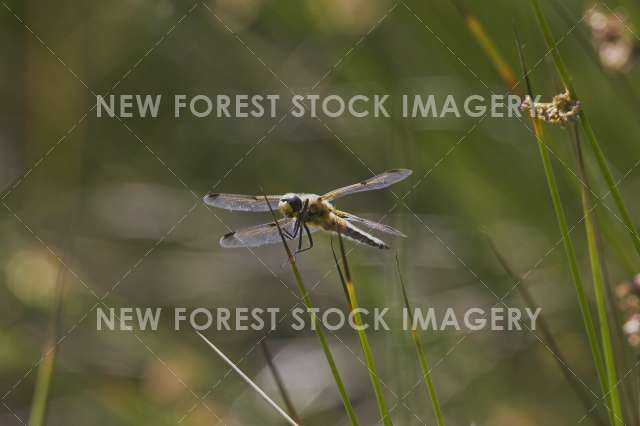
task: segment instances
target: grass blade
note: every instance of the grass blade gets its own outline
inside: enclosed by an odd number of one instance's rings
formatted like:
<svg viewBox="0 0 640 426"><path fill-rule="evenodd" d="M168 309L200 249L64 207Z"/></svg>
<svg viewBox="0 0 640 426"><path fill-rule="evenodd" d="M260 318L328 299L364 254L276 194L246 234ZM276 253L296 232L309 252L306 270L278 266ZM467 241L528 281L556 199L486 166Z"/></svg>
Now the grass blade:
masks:
<svg viewBox="0 0 640 426"><path fill-rule="evenodd" d="M342 241L342 235L338 231L338 240L340 243L340 253L342 257L342 264L344 267L344 275L343 275L334 250L333 254L333 258L336 263L336 267L343 285L347 290L347 299L357 330L360 343L371 381L378 405L378 409L382 418L382 423L386 426L392 426L391 418L384 397L380 381L367 336L367 334L362 326L362 317L358 308L358 300L356 297L356 292L347 261L347 256L344 250L344 244Z"/></svg>
<svg viewBox="0 0 640 426"><path fill-rule="evenodd" d="M47 339L43 349L42 361L38 367L34 391L28 424L30 426L41 426L45 424L46 415L48 403L49 391L57 354L57 344L58 328L61 320L62 310L62 304L64 292L64 273L61 269L58 275L58 282L56 287L55 304L49 320L47 335Z"/></svg>
<svg viewBox="0 0 640 426"><path fill-rule="evenodd" d="M589 305L579 269L575 249L571 240L564 207L560 195L554 171L550 159L543 129L540 121L536 116L531 117L535 137L539 150L556 218L561 235L564 249L578 301L583 322L600 384L604 394L607 394L607 380L603 361ZM522 68L526 71L526 66L519 39L516 32L517 46ZM525 79L530 98L534 99L530 80L527 75Z"/></svg>
<svg viewBox="0 0 640 426"><path fill-rule="evenodd" d="M554 357L566 380L570 385L594 423L601 426L606 425L600 416L593 408L593 401L583 386L574 375L568 367L568 363L559 346L542 312L538 318L537 323L544 337L546 343L554 354ZM524 278L516 274L503 255L497 248L495 244L488 235L485 234L488 244L498 261L513 283L519 283L516 288L526 305L531 308L538 306L524 284Z"/></svg>
<svg viewBox="0 0 640 426"><path fill-rule="evenodd" d="M198 331L196 332L223 360L248 384L291 425L294 426L299 426L299 424L295 421L280 407L254 382L232 361L208 339Z"/></svg>
<svg viewBox="0 0 640 426"><path fill-rule="evenodd" d="M608 383L608 390L607 394L612 407L615 425L623 424L623 418L618 387L618 383L613 346L611 339L608 317L602 262L600 258L593 213L590 207L590 199L589 188L584 185L580 185L582 206L585 220L585 227L595 295L600 328L600 334L603 351ZM575 136L576 155L578 162L578 169L582 180L587 184L578 129L575 125Z"/></svg>
<svg viewBox="0 0 640 426"><path fill-rule="evenodd" d="M358 425L358 421L350 401L343 382L321 326L317 326L315 330L335 381L345 409L352 425ZM264 196L281 238L290 265L303 302L309 310L314 322L319 324L315 312L311 310L313 307L310 297L296 263L295 259L290 250L276 216L266 196Z"/></svg>
<svg viewBox="0 0 640 426"><path fill-rule="evenodd" d="M640 255L640 237L632 220L629 212L620 193L612 175L605 155L596 137L592 127L582 107L579 113L579 120L596 159L597 164L618 209L624 224L628 231L638 255ZM557 71L565 87L572 99L577 101L578 97L576 93L566 66L557 48L548 23L543 13L538 0L530 0L534 10L538 23L547 45L550 50Z"/></svg>
<svg viewBox="0 0 640 426"><path fill-rule="evenodd" d="M598 142L594 132L583 110L580 110L580 122L590 144L591 148L595 155L597 163L606 182L608 189L611 193L621 216L621 218L631 238L638 255L640 255L640 237L622 197L617 184L614 179L609 168L607 159Z"/></svg>
<svg viewBox="0 0 640 426"><path fill-rule="evenodd" d="M604 395L608 393L608 383L603 365L602 355L598 343L595 328L586 294L578 266L577 258L572 240L570 238L566 217L554 173L544 141L544 135L540 121L534 118L533 123L535 136L538 141L539 149L556 217L561 234L566 257L568 261L581 312L582 317L595 365Z"/></svg>
<svg viewBox="0 0 640 426"><path fill-rule="evenodd" d="M348 265L347 259L341 234L338 231L338 236L344 269L344 276L341 270L334 250L334 260L338 269L340 277L347 292L349 306L354 319L358 335L373 388L377 402L382 421L385 426L393 426L386 403L370 346L363 325L355 290Z"/></svg>
<svg viewBox="0 0 640 426"><path fill-rule="evenodd" d="M351 312L353 309L350 298L343 272L339 265L338 259L334 249L333 242L332 238L330 244L334 260L342 286L349 309Z"/></svg>
<svg viewBox="0 0 640 426"><path fill-rule="evenodd" d="M298 414L284 385L282 378L273 361L273 358L265 340L262 340L260 344L268 366L273 376L287 410L291 416L297 423L301 423L300 418Z"/></svg>
<svg viewBox="0 0 640 426"><path fill-rule="evenodd" d="M510 90L516 87L518 84L512 69L505 60L493 41L488 34L479 20L462 4L460 0L451 0L464 19L468 29L476 39L503 81Z"/></svg>
<svg viewBox="0 0 640 426"><path fill-rule="evenodd" d="M39 426L44 425L46 413L48 397L48 393L55 363L56 353L55 345L46 344L44 351L43 359L38 368L35 387L28 425L31 426Z"/></svg>
<svg viewBox="0 0 640 426"><path fill-rule="evenodd" d="M402 292L405 308L412 326L411 335L415 345L418 358L423 377L432 405L438 426L445 426L444 417L442 411L432 378L430 369L427 362L425 354L419 334L413 326L414 322L413 317L413 313L408 298L404 281L401 272L399 260L396 253L396 267Z"/></svg>

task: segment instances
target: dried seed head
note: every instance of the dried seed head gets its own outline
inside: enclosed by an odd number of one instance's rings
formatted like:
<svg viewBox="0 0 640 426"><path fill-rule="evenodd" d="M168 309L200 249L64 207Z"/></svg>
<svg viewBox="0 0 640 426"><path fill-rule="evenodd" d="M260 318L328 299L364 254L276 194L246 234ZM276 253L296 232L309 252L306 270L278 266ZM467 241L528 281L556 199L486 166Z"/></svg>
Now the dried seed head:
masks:
<svg viewBox="0 0 640 426"><path fill-rule="evenodd" d="M548 103L535 103L528 94L520 106L521 111L525 112L529 112L531 116L546 122L563 125L576 120L580 109L580 102L572 99L566 91L565 93L554 96L552 102Z"/></svg>

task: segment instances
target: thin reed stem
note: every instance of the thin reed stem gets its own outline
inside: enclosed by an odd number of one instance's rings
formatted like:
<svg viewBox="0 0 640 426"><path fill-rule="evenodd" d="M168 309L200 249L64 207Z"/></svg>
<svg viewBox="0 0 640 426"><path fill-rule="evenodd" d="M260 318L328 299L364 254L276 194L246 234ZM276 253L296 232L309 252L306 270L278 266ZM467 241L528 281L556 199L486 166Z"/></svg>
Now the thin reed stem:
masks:
<svg viewBox="0 0 640 426"><path fill-rule="evenodd" d="M348 290L343 272L339 265L333 243L333 239L331 239L330 244L331 249L338 273L340 280L350 312L353 310L350 299Z"/></svg>
<svg viewBox="0 0 640 426"><path fill-rule="evenodd" d="M606 374L594 324L586 294L579 270L575 249L569 234L569 230L563 205L560 196L555 176L547 150L544 141L544 135L540 121L534 118L532 118L534 130L538 142L539 150L543 165L556 217L562 238L564 250L566 255L579 304L582 317L599 380L604 394L608 393L608 383Z"/></svg>
<svg viewBox="0 0 640 426"><path fill-rule="evenodd" d="M352 425L358 425L358 421L345 388L344 384L321 326L317 326L315 330L328 363L345 409ZM290 265L302 300L310 314L314 323L320 324L314 311L312 302L296 263L295 258L292 254L286 242L286 240L276 216L266 196L264 196L281 238Z"/></svg>
<svg viewBox="0 0 640 426"><path fill-rule="evenodd" d="M454 5L463 17L468 28L471 33L476 39L495 68L501 78L505 83L510 90L517 86L517 81L511 68L503 57L493 41L489 36L481 22L464 6L460 0L452 0Z"/></svg>
<svg viewBox="0 0 640 426"><path fill-rule="evenodd" d="M616 356L616 362L620 371L628 371L631 364L628 361L627 350L628 348L623 333L623 323L615 301L616 299L613 290L607 263L603 260L602 269L606 293L607 309L611 317L610 325L611 331L614 335L613 340L614 353ZM634 403L636 392L632 383L622 377L620 385L622 386L621 399L622 405L624 418L632 420L631 424L636 425L640 425L640 421L634 408ZM606 259L604 242L603 242L601 229L596 217L595 225L597 241L597 245L600 255L600 259Z"/></svg>
<svg viewBox="0 0 640 426"><path fill-rule="evenodd" d="M575 249L569 234L569 229L563 204L560 195L557 183L545 141L545 135L540 121L537 117L531 116L535 138L537 142L556 218L561 235L564 249L578 301L583 322L600 384L604 394L607 394L608 389L605 369L588 301L579 269ZM526 65L520 42L516 33L517 45L522 69L526 71ZM533 92L528 75L525 79L529 94L533 100Z"/></svg>
<svg viewBox="0 0 640 426"><path fill-rule="evenodd" d="M199 331L195 333L204 340L216 353L228 365L250 386L277 412L292 426L301 426L295 421L279 406L252 380L232 361L227 356Z"/></svg>
<svg viewBox="0 0 640 426"><path fill-rule="evenodd" d="M267 344L265 339L263 339L260 344L269 369L270 370L275 381L284 403L287 410L290 415L296 423L301 424L300 417L297 412L292 402L289 394L285 387L281 376L273 361L273 358Z"/></svg>
<svg viewBox="0 0 640 426"><path fill-rule="evenodd" d="M578 129L575 125L575 136L576 154L580 176L585 184L580 186L581 198L590 262L600 328L600 334L608 383L608 390L607 394L613 411L614 425L620 425L624 422L618 389L618 383L616 367L616 361L610 334L604 279L602 268L602 259L600 258L593 212L590 206L591 202L587 178L583 160Z"/></svg>
<svg viewBox="0 0 640 426"><path fill-rule="evenodd" d="M602 426L606 425L601 417L593 408L593 401L582 384L571 371L566 358L562 352L543 314L540 312L537 322L545 341L553 353L556 361L565 378L589 415L595 424ZM523 277L519 276L514 270L489 236L485 234L488 244L498 261L513 283L517 283L516 289L522 298L527 307L534 308L538 306L533 297L526 287Z"/></svg>
<svg viewBox="0 0 640 426"><path fill-rule="evenodd" d="M368 340L361 316L354 285L352 280L345 250L341 234L338 232L339 243L344 270L344 275L341 270L335 252L333 252L335 263L344 286L347 290L348 301L355 324L368 371L376 399L382 422L386 426L392 426L392 422L385 400L379 376L375 364L373 355Z"/></svg>
<svg viewBox="0 0 640 426"><path fill-rule="evenodd" d="M58 330L61 319L62 311L62 304L64 292L64 270L60 268L57 281L54 306L49 320L46 340L43 350L42 361L38 367L35 384L28 425L31 426L41 426L45 424L48 402L49 393L57 354L57 342Z"/></svg>
<svg viewBox="0 0 640 426"><path fill-rule="evenodd" d="M605 155L597 139L590 123L582 107L579 113L579 120L596 159L598 166L622 218L624 224L631 238L638 255L640 255L640 237L633 222L616 183L611 172ZM530 0L534 10L538 23L547 45L550 50L557 71L565 87L571 98L577 101L578 97L573 85L567 68L558 50L548 23L543 13L538 0Z"/></svg>
<svg viewBox="0 0 640 426"><path fill-rule="evenodd" d="M403 299L408 318L411 324L411 334L416 350L419 362L419 364L423 374L423 379L427 388L427 392L430 398L438 426L444 426L445 424L442 410L432 378L431 371L428 364L419 333L414 326L414 321L413 312L409 302L404 281L401 272L399 260L397 254L396 255L395 259L397 272L402 292Z"/></svg>

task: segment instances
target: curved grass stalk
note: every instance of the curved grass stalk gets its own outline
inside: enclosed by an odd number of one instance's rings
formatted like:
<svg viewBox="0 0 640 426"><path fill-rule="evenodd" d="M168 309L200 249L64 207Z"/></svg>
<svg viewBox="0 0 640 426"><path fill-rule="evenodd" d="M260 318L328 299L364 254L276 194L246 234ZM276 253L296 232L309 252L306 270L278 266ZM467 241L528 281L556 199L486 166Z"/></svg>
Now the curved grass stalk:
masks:
<svg viewBox="0 0 640 426"><path fill-rule="evenodd" d="M602 260L599 254L598 244L593 212L590 206L590 199L589 188L581 184L581 200L585 221L585 227L595 295L600 328L600 333L606 370L608 393L604 396L609 398L612 409L614 425L623 425L623 417L618 387L618 383L613 346L611 339L606 300L604 278L602 267ZM576 154L581 178L588 186L582 155L578 130L575 125L576 143Z"/></svg>
<svg viewBox="0 0 640 426"><path fill-rule="evenodd" d="M604 394L607 394L608 388L604 366L595 328L589 305L579 269L575 249L571 239L564 209L560 196L555 175L544 140L545 136L539 119L532 118L533 126L541 157L554 210L562 238L564 250L568 261L572 278L576 292L581 313L599 380Z"/></svg>
<svg viewBox="0 0 640 426"><path fill-rule="evenodd" d="M615 388L611 394L607 389L611 386L615 387L617 382L612 380L615 376L615 366L606 315L606 308L604 304L602 270L598 265L593 272L601 331L606 327L606 333L602 335L607 367L606 372L596 337L595 329L577 266L575 251L572 243L569 239L566 218L549 158L543 141L544 135L539 122L534 119L534 129L557 218L574 282L583 319L600 382L605 395L609 395L611 402L609 414L614 424L620 421L621 415L620 403ZM613 197L638 254L640 254L640 239L609 168L608 163L589 122L582 109L579 118L596 158L598 166ZM476 20L463 9L459 7L458 1L453 0L465 18L470 30L484 49L505 84L512 88L509 74L503 71L508 64L490 51L498 51ZM568 71L556 47L548 25L541 11L538 0L531 0L540 26L563 84L573 99L577 99ZM586 226L588 230L588 239L591 264L601 261L597 248L597 238L594 217L585 211ZM525 73L526 69L523 62L523 69Z"/></svg>
<svg viewBox="0 0 640 426"><path fill-rule="evenodd" d="M251 387L279 414L292 426L301 426L293 419L252 380L232 361L218 348L200 332L196 330L196 334L204 340L216 353L228 365Z"/></svg>
<svg viewBox="0 0 640 426"><path fill-rule="evenodd" d="M640 237L633 222L616 183L611 172L605 155L596 137L592 127L583 109L579 111L579 120L587 139L596 158L597 164L618 209L624 224L630 236L638 255L640 255ZM534 10L538 23L547 45L550 50L557 71L565 88L572 99L577 101L578 98L566 66L557 48L548 23L543 13L538 0L530 0Z"/></svg>
<svg viewBox="0 0 640 426"><path fill-rule="evenodd" d="M403 297L404 304L412 327L411 334L416 350L420 366L427 391L430 398L438 426L444 426L445 424L442 410L432 378L431 371L427 362L426 357L419 334L413 326L414 322L413 317L413 312L410 305L400 267L398 256L396 254L396 266Z"/></svg>
<svg viewBox="0 0 640 426"><path fill-rule="evenodd" d="M478 19L462 6L458 0L452 0L465 21L469 30L481 46L502 80L510 91L516 89L519 83L513 80L514 71L503 58L499 50ZM580 121L588 137L591 147L594 152L598 166L605 179L608 188L614 199L626 229L629 233L637 253L640 255L640 237L628 211L610 171L607 160L583 111L580 111ZM546 42L552 49L553 58L563 71L558 71L561 75L563 83L574 99L576 94L563 62L554 44L549 42L552 38L547 26L546 34L550 35ZM618 257L629 263L626 253L619 253ZM626 86L627 90L621 92L628 96L630 88L627 81Z"/></svg>
<svg viewBox="0 0 640 426"><path fill-rule="evenodd" d="M542 312L537 321L545 342L554 354L554 358L567 381L578 398L581 402L584 408L595 424L602 426L605 424L603 420L599 415L597 411L593 409L593 402L591 397L587 392L585 388L576 376L572 373L567 360L560 348ZM524 282L524 277L518 275L509 264L504 256L498 249L493 240L486 233L487 243L498 261L513 283L519 283L516 288L526 305L531 308L538 306L533 297L526 287Z"/></svg>
<svg viewBox="0 0 640 426"><path fill-rule="evenodd" d="M594 222L594 217L589 207L589 195L586 188L581 186L581 197L584 214L588 248L600 327L602 348L604 355L607 383L603 388L605 395L609 399L610 413L613 425L620 425L624 423L619 393L617 388L618 382L612 343L610 333L604 289L604 284ZM608 162L583 109L579 113L579 120L596 157L597 163L617 206L638 254L640 255L640 239L608 166ZM573 86L566 66L557 48L547 21L542 11L538 0L531 0L537 20L553 59L557 71L565 87L571 98L577 101L578 97ZM577 155L583 179L587 178L581 153L579 150Z"/></svg>
<svg viewBox="0 0 640 426"><path fill-rule="evenodd" d="M622 197L617 184L614 179L609 168L607 159L599 144L591 126L583 110L580 110L580 122L594 153L601 172L607 184L608 189L611 193L621 216L621 218L631 238L638 255L640 255L640 237Z"/></svg>
<svg viewBox="0 0 640 426"><path fill-rule="evenodd" d="M376 399L382 422L386 426L392 426L391 418L386 404L379 377L375 364L373 355L368 340L360 313L355 290L348 265L347 259L341 234L338 233L339 243L344 270L343 274L332 246L332 250L337 269L344 288L346 289L347 300L351 313L353 317L368 371Z"/></svg>
<svg viewBox="0 0 640 426"><path fill-rule="evenodd" d="M331 371L345 409L352 425L357 426L358 421L347 393L342 379L321 326L317 326L315 330L319 340L326 359ZM319 324L318 318L313 310L313 306L310 297L298 268L295 259L290 250L276 216L266 196L265 200L267 203L279 233L299 291L303 302L309 311L313 321Z"/></svg>
<svg viewBox="0 0 640 426"><path fill-rule="evenodd" d="M575 249L571 240L564 207L560 195L554 171L550 159L541 122L537 117L532 116L533 131L539 150L558 226L561 233L564 250L568 262L582 317L597 374L604 395L608 395L608 384L607 377L589 305L579 269ZM525 60L521 49L521 45L516 33L518 52L522 68L526 70ZM533 92L528 76L525 76L528 94L533 98ZM609 411L609 415L613 421L612 411Z"/></svg>
<svg viewBox="0 0 640 426"><path fill-rule="evenodd" d="M262 350L269 369L271 372L286 408L291 417L296 423L301 424L300 417L291 400L289 393L285 387L281 376L273 361L273 358L266 342L266 338L260 342L260 344Z"/></svg>
<svg viewBox="0 0 640 426"><path fill-rule="evenodd" d="M31 426L40 426L45 424L46 415L49 390L55 362L56 354L55 339L52 344L50 341L44 347L43 359L39 366L37 371L36 382L31 408L28 425Z"/></svg>
<svg viewBox="0 0 640 426"><path fill-rule="evenodd" d="M54 306L49 321L46 342L43 348L42 362L38 365L33 398L31 404L28 426L43 426L46 422L46 417L48 406L49 393L56 361L57 351L58 328L61 321L64 290L64 273L61 269L58 276Z"/></svg>

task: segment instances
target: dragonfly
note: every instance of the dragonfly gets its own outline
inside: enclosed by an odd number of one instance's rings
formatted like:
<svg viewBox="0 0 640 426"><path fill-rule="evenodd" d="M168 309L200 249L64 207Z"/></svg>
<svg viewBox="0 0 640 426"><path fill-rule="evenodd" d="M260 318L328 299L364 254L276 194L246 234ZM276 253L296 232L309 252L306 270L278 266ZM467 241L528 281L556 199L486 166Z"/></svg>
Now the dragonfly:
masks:
<svg viewBox="0 0 640 426"><path fill-rule="evenodd" d="M292 240L299 239L296 254L310 249L314 246L312 233L321 230L332 233L338 233L349 239L362 244L381 249L390 248L385 242L362 229L358 225L377 231L405 238L405 234L390 226L363 218L335 208L334 204L337 199L356 193L383 189L403 180L413 173L408 169L392 169L357 183L339 188L322 195L307 193L289 193L282 195L247 195L220 193L209 193L202 199L207 205L231 211L264 212L270 211L275 205L283 217L275 222L267 223L227 233L220 240L220 245L224 248L255 247L276 243L281 241L278 225L287 239ZM308 243L303 249L303 235L307 235Z"/></svg>

